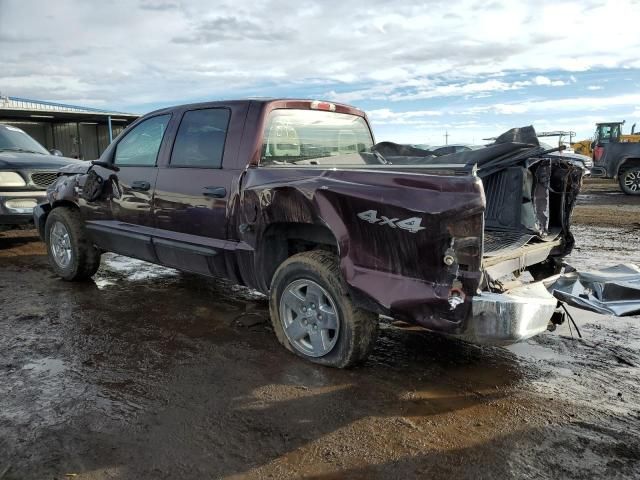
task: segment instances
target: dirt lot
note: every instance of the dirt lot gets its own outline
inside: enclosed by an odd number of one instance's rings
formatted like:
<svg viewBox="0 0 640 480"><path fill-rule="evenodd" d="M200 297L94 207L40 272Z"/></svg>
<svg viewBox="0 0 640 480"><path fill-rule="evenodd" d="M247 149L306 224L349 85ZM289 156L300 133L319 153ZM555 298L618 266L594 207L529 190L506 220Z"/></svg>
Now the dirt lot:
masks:
<svg viewBox="0 0 640 480"><path fill-rule="evenodd" d="M636 197L626 195L621 192L616 182L605 179L593 179L587 180L580 197L579 205L574 212L573 223L600 226L640 227L640 217L639 212L640 200Z"/></svg>
<svg viewBox="0 0 640 480"><path fill-rule="evenodd" d="M94 282L80 285L61 282L48 269L42 245L33 231L0 233L0 480L69 478L98 479L307 478L319 479L438 478L636 478L640 477L640 318L617 319L573 311L585 339L573 338L567 326L507 349L476 347L419 331L406 331L385 324L373 356L362 368L346 371L329 370L300 361L279 347L269 327L266 299L247 290L112 255L106 256ZM577 248L569 261L580 267L640 261L640 199L623 196L611 182L592 182L587 187L575 213Z"/></svg>

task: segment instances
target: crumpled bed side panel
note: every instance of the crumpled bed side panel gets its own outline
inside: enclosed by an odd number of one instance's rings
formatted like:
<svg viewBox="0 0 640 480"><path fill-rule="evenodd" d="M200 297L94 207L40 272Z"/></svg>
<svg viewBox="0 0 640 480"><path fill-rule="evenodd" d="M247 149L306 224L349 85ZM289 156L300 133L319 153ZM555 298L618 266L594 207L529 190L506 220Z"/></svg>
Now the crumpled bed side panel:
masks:
<svg viewBox="0 0 640 480"><path fill-rule="evenodd" d="M551 278L545 283L547 288L555 297L564 302L575 307L607 315L622 316L640 315L640 267L633 264L622 264L597 270L581 272L571 268L567 272Z"/></svg>

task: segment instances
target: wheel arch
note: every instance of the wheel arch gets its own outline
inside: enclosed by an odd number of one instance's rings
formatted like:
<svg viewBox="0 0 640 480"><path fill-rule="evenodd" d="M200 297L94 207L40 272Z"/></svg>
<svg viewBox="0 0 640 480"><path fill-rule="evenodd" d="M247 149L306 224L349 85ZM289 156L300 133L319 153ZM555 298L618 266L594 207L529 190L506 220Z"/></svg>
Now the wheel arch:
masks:
<svg viewBox="0 0 640 480"><path fill-rule="evenodd" d="M636 156L624 158L619 164L617 169L616 176L623 172L630 167L640 167L640 155Z"/></svg>
<svg viewBox="0 0 640 480"><path fill-rule="evenodd" d="M39 235L42 240L45 241L45 227L47 219L52 210L59 207L64 207L79 210L79 206L74 202L67 200L57 200L52 203L44 203L39 205L35 208L34 215L35 225Z"/></svg>
<svg viewBox="0 0 640 480"><path fill-rule="evenodd" d="M71 208L76 210L80 210L80 207L74 202L69 200L63 199L59 200L55 200L50 206L51 210L55 208L64 207Z"/></svg>
<svg viewBox="0 0 640 480"><path fill-rule="evenodd" d="M283 262L295 254L316 249L329 251L339 255L339 247L336 237L331 229L326 225L315 223L289 222L278 222L270 225L264 230L258 243L259 247L256 264L257 271L261 273L260 283L265 291L269 290L274 273Z"/></svg>

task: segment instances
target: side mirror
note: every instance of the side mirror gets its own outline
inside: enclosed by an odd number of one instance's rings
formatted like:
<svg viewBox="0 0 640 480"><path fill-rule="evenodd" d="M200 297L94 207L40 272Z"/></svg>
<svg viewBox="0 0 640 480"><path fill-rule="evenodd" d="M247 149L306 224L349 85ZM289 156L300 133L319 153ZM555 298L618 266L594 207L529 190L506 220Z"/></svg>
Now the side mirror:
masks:
<svg viewBox="0 0 640 480"><path fill-rule="evenodd" d="M596 141L592 141L594 142L591 142L591 148L592 150L595 149L596 145Z"/></svg>
<svg viewBox="0 0 640 480"><path fill-rule="evenodd" d="M120 171L119 167L118 167L111 163L103 161L97 160L93 160L90 162L92 165L96 165L112 171L116 172Z"/></svg>
<svg viewBox="0 0 640 480"><path fill-rule="evenodd" d="M64 156L64 155L60 150L56 149L50 149L49 152L51 155L58 156Z"/></svg>

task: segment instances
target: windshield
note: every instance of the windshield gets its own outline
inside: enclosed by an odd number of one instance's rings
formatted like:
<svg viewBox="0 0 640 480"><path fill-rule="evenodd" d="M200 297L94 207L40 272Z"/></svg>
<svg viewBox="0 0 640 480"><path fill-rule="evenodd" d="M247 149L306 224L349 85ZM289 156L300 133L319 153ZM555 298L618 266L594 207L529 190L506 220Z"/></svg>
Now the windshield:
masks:
<svg viewBox="0 0 640 480"><path fill-rule="evenodd" d="M373 142L369 128L365 120L358 116L327 111L311 110L279 109L271 112L264 133L261 166L297 166L302 165L339 166L366 166L365 156L371 153Z"/></svg>
<svg viewBox="0 0 640 480"><path fill-rule="evenodd" d="M6 150L13 151L21 151L48 155L49 153L45 148L22 130L12 126L7 125L5 126L0 126L0 151Z"/></svg>

